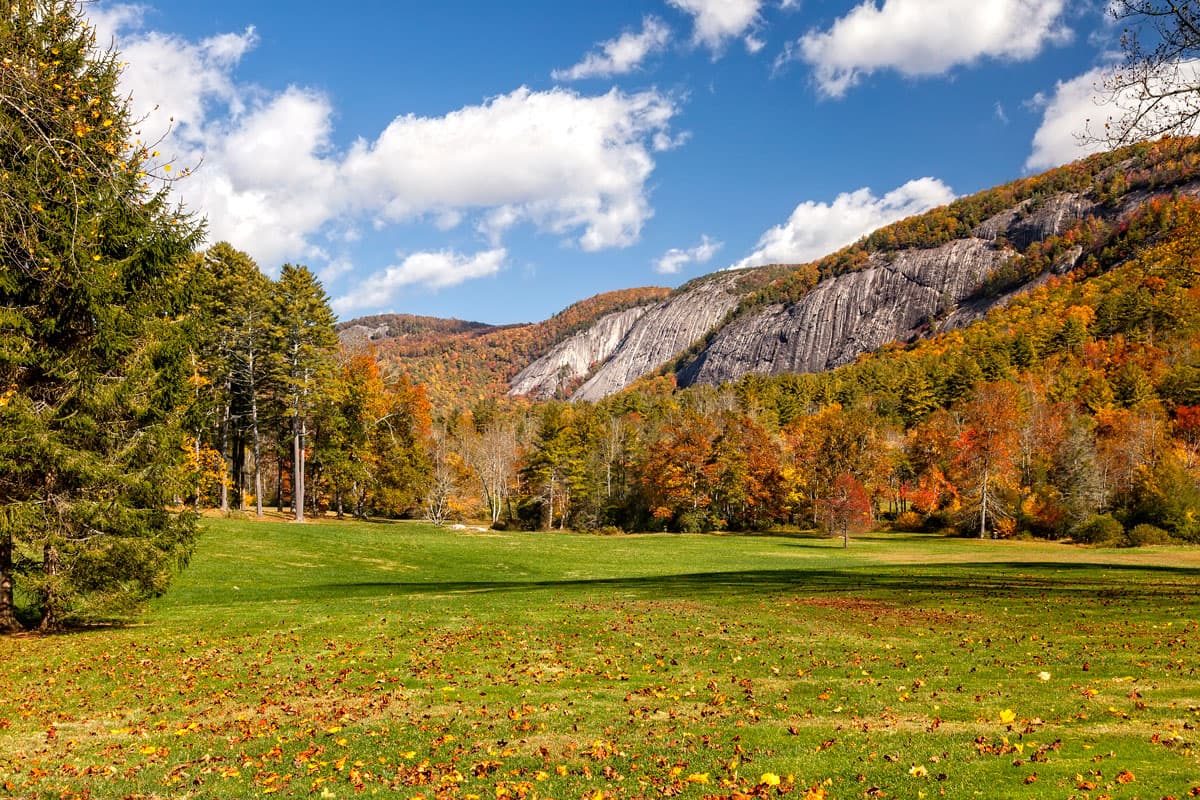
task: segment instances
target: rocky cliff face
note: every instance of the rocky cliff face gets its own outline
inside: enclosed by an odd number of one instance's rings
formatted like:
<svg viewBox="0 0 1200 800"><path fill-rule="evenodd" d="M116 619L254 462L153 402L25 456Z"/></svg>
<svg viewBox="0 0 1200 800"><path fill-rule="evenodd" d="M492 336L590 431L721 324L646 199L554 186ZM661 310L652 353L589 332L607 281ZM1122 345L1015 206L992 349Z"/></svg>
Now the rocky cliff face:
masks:
<svg viewBox="0 0 1200 800"><path fill-rule="evenodd" d="M1008 253L979 238L956 241L935 249L872 256L868 268L821 282L796 304L768 306L740 318L721 331L700 356L679 375L680 385L723 383L749 373L818 372L852 362L858 355L891 342L913 338L932 320L970 296L991 271L1008 257Z"/></svg>
<svg viewBox="0 0 1200 800"><path fill-rule="evenodd" d="M718 275L687 290L675 293L666 300L647 309L634 324L617 347L589 380L584 383L574 395L577 399L594 401L621 390L640 377L651 373L686 349L722 320L736 305L739 299L736 287L738 275Z"/></svg>
<svg viewBox="0 0 1200 800"><path fill-rule="evenodd" d="M985 302L968 302L986 278L1015 253L1007 244L1023 246L1063 232L1096 209L1093 203L1076 195L1064 194L1047 199L1033 208L1029 202L1005 211L980 224L971 238L953 241L937 248L872 255L865 269L824 280L795 304L767 306L738 319L719 332L702 354L678 375L679 385L718 384L752 373L817 372L851 363L861 354L896 341L909 341L929 331L933 319L941 330L968 325L1008 297ZM1069 270L1072 261L1058 266Z"/></svg>
<svg viewBox="0 0 1200 800"><path fill-rule="evenodd" d="M606 315L588 328L571 336L531 363L512 379L509 394L546 398L554 396L563 384L587 375L592 366L609 358L620 345L638 320L646 313L648 307L642 306Z"/></svg>

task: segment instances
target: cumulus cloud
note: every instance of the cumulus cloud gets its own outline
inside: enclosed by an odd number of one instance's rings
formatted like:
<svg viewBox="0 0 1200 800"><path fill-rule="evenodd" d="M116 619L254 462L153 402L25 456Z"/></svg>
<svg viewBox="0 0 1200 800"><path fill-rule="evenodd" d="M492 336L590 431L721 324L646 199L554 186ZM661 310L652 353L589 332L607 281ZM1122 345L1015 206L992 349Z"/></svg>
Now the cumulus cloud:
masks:
<svg viewBox="0 0 1200 800"><path fill-rule="evenodd" d="M1132 87L1115 95L1104 90L1105 81L1111 76L1111 67L1099 67L1069 80L1057 82L1053 93L1049 96L1039 93L1027 103L1027 107L1042 111L1042 120L1034 136L1031 153L1026 162L1027 170L1040 170L1054 167L1109 148L1102 140L1110 125L1139 109L1137 90ZM1167 66L1165 71L1171 75L1170 80L1194 85L1200 81L1200 61L1185 61ZM1154 120L1168 120L1188 108L1189 97L1178 99L1167 98L1156 106L1156 112L1147 117L1152 126Z"/></svg>
<svg viewBox="0 0 1200 800"><path fill-rule="evenodd" d="M595 97L560 88L540 92L524 88L436 117L399 116L377 136L362 137L345 152L333 146L334 102L325 94L299 86L273 92L236 80L236 67L259 40L253 28L196 41L143 29L141 13L130 5L89 6L94 24L114 39L129 65L122 78L122 91L132 94L134 115L145 118L139 136L146 143L165 137L156 149L180 168L199 165L192 176L176 184L175 193L188 207L207 216L210 241L227 239L270 269L286 260L330 260L326 247L340 248L348 240L344 232L399 223L424 223L446 230L468 220L488 238L495 253L506 230L526 223L590 251L633 244L651 213L647 183L655 165L652 154L684 141L670 126L678 110L673 98L656 91L629 93L614 90ZM453 276L473 274L454 258L442 257L389 274L406 276L422 264L446 265Z"/></svg>
<svg viewBox="0 0 1200 800"><path fill-rule="evenodd" d="M752 35L760 23L760 11L763 4L762 0L667 0L670 5L694 17L693 43L707 47L715 53L719 53L729 40L743 37L747 47L752 53L762 48L761 41Z"/></svg>
<svg viewBox="0 0 1200 800"><path fill-rule="evenodd" d="M651 55L662 51L668 44L671 34L670 28L656 17L648 16L643 20L642 32L626 31L617 38L599 44L599 52L588 53L581 62L568 69L553 71L552 76L555 80L572 81L590 78L600 78L630 73L639 67Z"/></svg>
<svg viewBox="0 0 1200 800"><path fill-rule="evenodd" d="M722 242L712 239L708 235L703 235L699 244L689 249L673 248L669 250L655 262L655 271L664 274L678 274L686 265L708 263L723 246Z"/></svg>
<svg viewBox="0 0 1200 800"><path fill-rule="evenodd" d="M674 102L654 90L630 95L617 90L593 98L562 89L538 92L523 88L476 106L469 106L442 117L405 116L395 119L375 141L357 141L341 166L340 177L355 190L353 201L360 210L389 223L411 220L426 212L450 209L484 210L502 208L509 224L524 220L564 237L578 231L577 242L586 251L633 244L651 213L645 187L654 166L650 151L677 111Z"/></svg>
<svg viewBox="0 0 1200 800"><path fill-rule="evenodd" d="M401 263L370 275L351 292L334 300L331 305L334 311L340 315L385 305L393 301L403 289L416 285L432 289L446 288L468 281L497 274L503 267L507 256L506 249L500 248L471 255L461 254L451 250L415 253L407 256Z"/></svg>
<svg viewBox="0 0 1200 800"><path fill-rule="evenodd" d="M735 264L733 268L759 266L776 263L805 263L822 257L856 241L863 236L885 225L947 203L955 198L954 192L940 180L928 177L910 181L879 198L868 188L838 195L832 203L804 202L798 205L785 223L772 228L762 235L753 253Z"/></svg>
<svg viewBox="0 0 1200 800"><path fill-rule="evenodd" d="M884 0L882 7L873 0L865 1L834 22L827 31L811 31L802 37L787 57L802 60L814 68L817 87L824 96L840 97L865 77L879 70L893 69L907 76L941 75L957 65L969 64L986 57L1029 60L1049 44L1067 42L1073 34L1062 20L1066 0Z"/></svg>

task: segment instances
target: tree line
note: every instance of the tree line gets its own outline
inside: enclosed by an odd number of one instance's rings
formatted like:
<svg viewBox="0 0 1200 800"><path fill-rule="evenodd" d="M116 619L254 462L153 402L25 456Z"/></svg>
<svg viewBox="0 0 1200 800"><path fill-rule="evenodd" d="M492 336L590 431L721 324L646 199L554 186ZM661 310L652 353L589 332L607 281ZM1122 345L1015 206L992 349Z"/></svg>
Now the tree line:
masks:
<svg viewBox="0 0 1200 800"><path fill-rule="evenodd" d="M436 508L469 517L481 497L491 520L504 526L685 531L762 529L780 525L815 526L837 533L883 521L911 530L952 530L983 537L1024 535L1115 544L1200 541L1200 309L1195 282L1200 257L1200 203L1186 196L1150 201L1139 212L1107 228L1090 219L1079 224L1089 235L1067 237L1087 245L1077 271L1052 278L970 327L882 351L823 375L750 375L727 386L676 389L670 374L644 380L628 391L594 404L555 402L499 405L490 401L435 423Z"/></svg>
<svg viewBox="0 0 1200 800"><path fill-rule="evenodd" d="M371 352L340 349L329 301L319 281L306 267L284 264L276 281L266 278L249 256L221 242L192 259L194 308L189 320L192 402L185 416L192 491L181 501L190 506L254 512L260 518L269 504L301 521L312 512L333 508L338 514L409 513L419 504L418 489L428 472L429 405L422 390L401 374L385 374Z"/></svg>

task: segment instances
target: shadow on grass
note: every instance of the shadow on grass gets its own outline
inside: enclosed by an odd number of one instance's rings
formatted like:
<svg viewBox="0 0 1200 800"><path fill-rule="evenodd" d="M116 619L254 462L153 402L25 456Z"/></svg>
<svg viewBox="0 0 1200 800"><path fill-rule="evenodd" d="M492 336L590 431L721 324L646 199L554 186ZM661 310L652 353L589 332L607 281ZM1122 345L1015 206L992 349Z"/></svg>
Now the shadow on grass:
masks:
<svg viewBox="0 0 1200 800"><path fill-rule="evenodd" d="M888 594L894 602L897 594L912 593L923 599L1045 598L1047 602L1065 595L1110 600L1195 598L1200 569L1187 567L1025 562L1003 562L980 565L937 564L887 568L834 570L791 569L726 571L612 578L519 581L497 580L435 582L403 581L374 581L331 583L292 587L296 599L323 596L403 595L407 596L490 593L631 593L650 598L674 598L679 599L761 594L848 595Z"/></svg>

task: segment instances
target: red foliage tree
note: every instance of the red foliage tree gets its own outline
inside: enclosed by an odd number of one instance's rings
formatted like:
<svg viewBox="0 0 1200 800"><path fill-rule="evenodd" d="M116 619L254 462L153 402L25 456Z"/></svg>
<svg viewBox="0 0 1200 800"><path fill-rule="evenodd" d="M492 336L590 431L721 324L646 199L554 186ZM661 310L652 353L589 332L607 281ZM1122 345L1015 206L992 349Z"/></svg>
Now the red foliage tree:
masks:
<svg viewBox="0 0 1200 800"><path fill-rule="evenodd" d="M819 503L821 524L824 530L831 535L841 535L844 547L848 547L850 533L861 533L870 529L872 522L871 504L869 495L864 485L848 473L842 473L836 477L827 495Z"/></svg>

